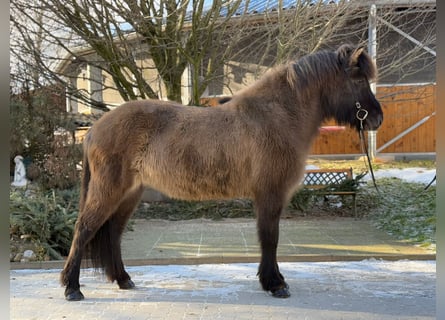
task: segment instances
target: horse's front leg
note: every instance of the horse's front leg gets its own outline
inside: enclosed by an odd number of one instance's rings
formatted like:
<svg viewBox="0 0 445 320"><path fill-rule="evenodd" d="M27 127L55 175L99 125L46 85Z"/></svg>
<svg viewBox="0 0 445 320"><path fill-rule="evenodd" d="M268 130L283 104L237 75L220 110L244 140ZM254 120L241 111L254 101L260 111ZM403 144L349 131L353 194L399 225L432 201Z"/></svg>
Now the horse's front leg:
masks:
<svg viewBox="0 0 445 320"><path fill-rule="evenodd" d="M257 223L258 234L261 247L261 260L258 272L259 279L263 289L266 291L271 292L274 297L282 298L286 298L290 296L289 287L280 272L277 261L277 249L279 237L279 222L283 205L283 203L278 201L275 202L269 198L268 200L256 201Z"/></svg>

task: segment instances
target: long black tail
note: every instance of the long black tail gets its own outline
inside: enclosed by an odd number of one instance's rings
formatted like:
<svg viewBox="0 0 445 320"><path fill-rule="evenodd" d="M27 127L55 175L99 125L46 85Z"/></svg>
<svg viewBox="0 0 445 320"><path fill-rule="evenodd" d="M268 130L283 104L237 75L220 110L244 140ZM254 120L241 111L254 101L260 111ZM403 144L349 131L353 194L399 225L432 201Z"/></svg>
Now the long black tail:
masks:
<svg viewBox="0 0 445 320"><path fill-rule="evenodd" d="M108 220L99 228L95 235L88 244L87 249L88 254L95 269L99 269L103 270L109 279L109 280L114 281L113 277L117 274L115 262L116 260L113 256L116 249L113 245L112 236L114 236L112 230L112 221Z"/></svg>
<svg viewBox="0 0 445 320"><path fill-rule="evenodd" d="M85 203L87 197L90 179L91 179L91 175L89 163L87 155L87 151L84 147L83 161L82 163L83 167L81 181L80 199L79 202L79 212L83 212Z"/></svg>
<svg viewBox="0 0 445 320"><path fill-rule="evenodd" d="M110 248L111 239L110 238L111 234L110 221L106 221L99 229L88 243L86 246L86 257L91 259L94 268L104 270L107 274L113 266L112 252L112 248ZM79 206L80 213L83 211L88 194L89 184L91 177L90 167L88 157L87 146L85 146L84 150L82 179Z"/></svg>

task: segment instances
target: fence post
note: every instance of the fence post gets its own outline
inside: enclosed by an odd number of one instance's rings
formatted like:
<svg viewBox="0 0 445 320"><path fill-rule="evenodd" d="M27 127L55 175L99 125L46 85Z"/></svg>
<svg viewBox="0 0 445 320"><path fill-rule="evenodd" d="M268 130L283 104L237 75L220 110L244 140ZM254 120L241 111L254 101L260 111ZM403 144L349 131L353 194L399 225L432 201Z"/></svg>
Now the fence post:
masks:
<svg viewBox="0 0 445 320"><path fill-rule="evenodd" d="M377 44L376 25L377 20L376 15L376 5L372 4L370 8L369 18L368 35L368 52L375 64L376 62L376 53L377 55L376 48ZM368 146L369 156L372 161L376 155L377 141L377 130L370 130L366 133L368 133ZM371 84L371 89L374 94L376 94L376 83L374 80Z"/></svg>

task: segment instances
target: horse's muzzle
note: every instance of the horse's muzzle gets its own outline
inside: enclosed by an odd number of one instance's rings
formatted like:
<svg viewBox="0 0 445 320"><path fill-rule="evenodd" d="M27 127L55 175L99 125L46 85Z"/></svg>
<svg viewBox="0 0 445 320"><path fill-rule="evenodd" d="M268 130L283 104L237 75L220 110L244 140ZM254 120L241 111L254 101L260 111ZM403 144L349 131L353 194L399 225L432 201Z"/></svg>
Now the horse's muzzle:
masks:
<svg viewBox="0 0 445 320"><path fill-rule="evenodd" d="M383 113L379 113L381 114L378 114L376 121L376 126L375 126L376 128L374 130L378 129L381 125L383 122Z"/></svg>

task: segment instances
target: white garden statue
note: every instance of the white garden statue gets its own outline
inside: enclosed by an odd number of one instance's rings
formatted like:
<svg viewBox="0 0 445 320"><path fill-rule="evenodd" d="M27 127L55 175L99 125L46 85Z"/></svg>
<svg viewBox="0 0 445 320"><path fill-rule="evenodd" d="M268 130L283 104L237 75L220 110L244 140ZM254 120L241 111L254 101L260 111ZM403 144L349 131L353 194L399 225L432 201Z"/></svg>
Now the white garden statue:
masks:
<svg viewBox="0 0 445 320"><path fill-rule="evenodd" d="M15 164L14 179L11 185L17 187L24 187L27 185L26 172L25 166L23 162L23 157L19 155L17 155L14 159Z"/></svg>

